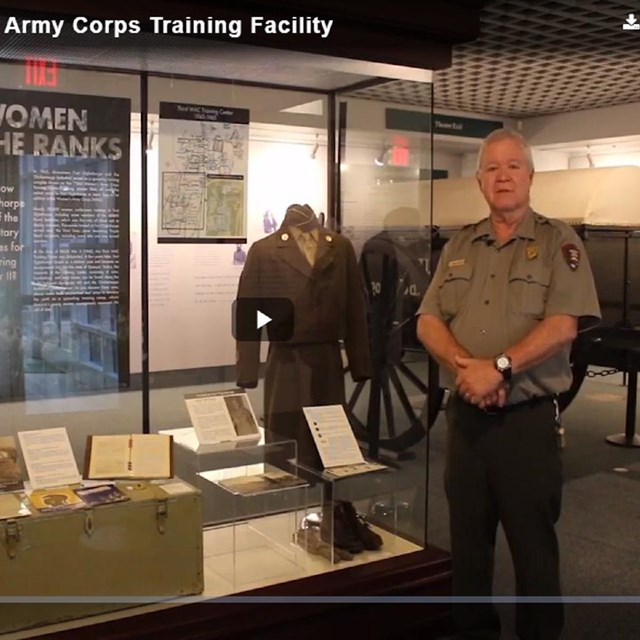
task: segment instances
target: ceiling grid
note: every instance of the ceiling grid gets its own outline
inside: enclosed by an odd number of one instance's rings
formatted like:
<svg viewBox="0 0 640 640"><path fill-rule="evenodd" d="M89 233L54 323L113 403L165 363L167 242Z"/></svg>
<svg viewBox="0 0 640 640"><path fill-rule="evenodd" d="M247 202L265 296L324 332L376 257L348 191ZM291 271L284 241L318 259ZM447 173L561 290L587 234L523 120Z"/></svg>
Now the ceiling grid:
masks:
<svg viewBox="0 0 640 640"><path fill-rule="evenodd" d="M435 109L481 113L504 117L520 118L625 104L640 101L640 30L623 30L622 25L634 9L632 5L606 0L595 2L580 2L573 0L542 1L534 3L523 0L494 0L487 3L481 14L481 34L477 40L454 47L452 66L434 73L434 99ZM426 107L430 106L430 87L417 82L392 81L377 86L353 92L352 96ZM640 4L636 10L640 19Z"/></svg>

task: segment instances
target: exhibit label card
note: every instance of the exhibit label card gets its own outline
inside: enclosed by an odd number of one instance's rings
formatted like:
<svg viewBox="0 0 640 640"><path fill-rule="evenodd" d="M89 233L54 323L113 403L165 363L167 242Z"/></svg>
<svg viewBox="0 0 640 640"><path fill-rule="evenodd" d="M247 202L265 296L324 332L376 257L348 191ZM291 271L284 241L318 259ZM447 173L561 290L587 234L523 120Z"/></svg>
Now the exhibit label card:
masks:
<svg viewBox="0 0 640 640"><path fill-rule="evenodd" d="M259 437L259 430L257 421L246 393L239 393L235 391L221 391L185 395L185 400L192 425L196 433L199 444L214 444L237 441L257 441Z"/></svg>
<svg viewBox="0 0 640 640"><path fill-rule="evenodd" d="M81 483L81 476L76 463L68 436L65 428L51 428L45 429L19 432L18 436L32 489L43 489Z"/></svg>
<svg viewBox="0 0 640 640"><path fill-rule="evenodd" d="M213 394L195 394L195 397L186 396L185 399L190 418L200 444L212 444L235 440L237 435L223 397Z"/></svg>
<svg viewBox="0 0 640 640"><path fill-rule="evenodd" d="M343 407L339 405L329 405L325 406L304 407L303 411L318 450L320 457L325 468L329 468L339 466L364 464L365 462Z"/></svg>

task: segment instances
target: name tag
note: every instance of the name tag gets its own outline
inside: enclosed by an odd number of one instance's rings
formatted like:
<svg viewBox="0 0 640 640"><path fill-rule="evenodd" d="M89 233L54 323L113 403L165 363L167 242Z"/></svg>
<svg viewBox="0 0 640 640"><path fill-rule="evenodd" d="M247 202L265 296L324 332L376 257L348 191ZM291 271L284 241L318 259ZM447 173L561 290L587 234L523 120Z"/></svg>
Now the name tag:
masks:
<svg viewBox="0 0 640 640"><path fill-rule="evenodd" d="M458 260L453 260L448 263L448 267L455 267L464 266L466 263L466 259L456 259Z"/></svg>

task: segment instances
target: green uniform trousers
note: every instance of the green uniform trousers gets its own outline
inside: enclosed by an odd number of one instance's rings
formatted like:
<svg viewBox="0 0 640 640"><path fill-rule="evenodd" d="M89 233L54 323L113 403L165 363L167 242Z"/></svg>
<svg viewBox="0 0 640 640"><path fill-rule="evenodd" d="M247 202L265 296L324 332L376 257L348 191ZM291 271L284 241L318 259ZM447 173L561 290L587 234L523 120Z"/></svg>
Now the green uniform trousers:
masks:
<svg viewBox="0 0 640 640"><path fill-rule="evenodd" d="M503 410L485 411L465 402L458 395L452 395L447 406L447 449L445 475L445 488L449 504L454 596L490 597L492 593L495 542L498 523L502 524L514 563L517 596L560 596L559 552L555 526L560 514L562 487L562 466L556 431L555 406L552 397L535 399ZM541 603L517 602L516 607L516 632L520 640L557 640L563 627L563 607L561 603ZM453 617L461 637L498 640L500 636L500 620L492 603L454 603Z"/></svg>

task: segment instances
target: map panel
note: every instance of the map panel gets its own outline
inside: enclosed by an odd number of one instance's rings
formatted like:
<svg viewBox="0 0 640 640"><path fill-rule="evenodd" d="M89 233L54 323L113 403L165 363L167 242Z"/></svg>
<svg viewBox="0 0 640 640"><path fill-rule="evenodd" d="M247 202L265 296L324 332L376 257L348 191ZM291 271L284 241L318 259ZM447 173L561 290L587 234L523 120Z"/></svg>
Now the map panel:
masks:
<svg viewBox="0 0 640 640"><path fill-rule="evenodd" d="M244 109L162 102L160 106L160 158L161 186L158 233L159 241L228 242L246 242L247 228L246 195L246 182L248 159L249 110Z"/></svg>

